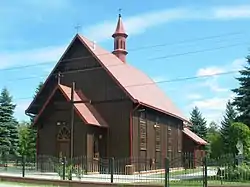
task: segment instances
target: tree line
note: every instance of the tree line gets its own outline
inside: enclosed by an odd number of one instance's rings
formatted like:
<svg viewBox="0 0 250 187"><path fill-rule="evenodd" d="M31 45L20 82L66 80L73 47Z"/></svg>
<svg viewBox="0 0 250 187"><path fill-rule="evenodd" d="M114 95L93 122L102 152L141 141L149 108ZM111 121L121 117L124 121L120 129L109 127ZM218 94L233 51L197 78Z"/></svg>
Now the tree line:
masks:
<svg viewBox="0 0 250 187"><path fill-rule="evenodd" d="M243 154L246 158L250 158L250 101L250 56L246 57L247 62L247 66L244 66L243 70L239 71L240 77L236 78L239 84L239 87L231 90L237 95L231 100L227 101L226 107L222 121L218 124L211 122L208 126L206 120L203 116L198 107L194 107L190 114L191 115L190 120L191 124L190 129L202 138L208 142L207 151L210 157L214 158L218 158L223 155L228 154L236 155L238 152L236 146L239 140L243 145Z"/></svg>
<svg viewBox="0 0 250 187"><path fill-rule="evenodd" d="M6 87L1 90L0 97L0 157L5 160L11 156L21 156L36 157L36 131L35 127L33 127L32 123L34 119L32 118L28 121L24 121L18 122L14 116L14 113L16 106L13 102L12 97ZM39 85L36 90L36 94L40 90L43 83L39 83Z"/></svg>

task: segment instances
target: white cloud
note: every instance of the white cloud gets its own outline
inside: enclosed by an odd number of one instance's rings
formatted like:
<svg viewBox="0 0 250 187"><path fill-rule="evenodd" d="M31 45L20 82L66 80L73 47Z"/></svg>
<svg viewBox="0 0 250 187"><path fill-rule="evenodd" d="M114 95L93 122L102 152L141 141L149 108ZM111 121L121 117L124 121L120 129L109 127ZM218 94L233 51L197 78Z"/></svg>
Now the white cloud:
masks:
<svg viewBox="0 0 250 187"><path fill-rule="evenodd" d="M201 99L202 97L202 95L195 93L190 93L192 94L188 94L187 97L187 98L192 100L197 99Z"/></svg>
<svg viewBox="0 0 250 187"><path fill-rule="evenodd" d="M157 83L158 82L159 82L167 80L164 76L155 76L157 77L153 77L152 80Z"/></svg>
<svg viewBox="0 0 250 187"><path fill-rule="evenodd" d="M211 76L217 74L223 73L224 71L223 69L219 67L212 66L210 67L202 68L198 70L197 75L198 76Z"/></svg>
<svg viewBox="0 0 250 187"><path fill-rule="evenodd" d="M25 111L28 107L31 102L31 99L26 99L28 100L23 100L16 103L15 113L15 117L19 120L25 120L29 118L26 114L25 116Z"/></svg>
<svg viewBox="0 0 250 187"><path fill-rule="evenodd" d="M239 71L245 64L246 66L246 59L244 58L239 58L235 60L229 64L228 64L221 66L211 66L203 68L198 69L196 76L210 76L206 78L202 84L199 85L202 87L207 87L213 92L228 92L229 90L228 88L224 88L220 86L218 82L219 82L220 76L216 76L216 74L227 73L225 72ZM236 73L238 72L234 72Z"/></svg>
<svg viewBox="0 0 250 187"><path fill-rule="evenodd" d="M227 19L244 18L250 18L250 6L248 5L241 6L227 7L219 7L214 9L214 18L219 19Z"/></svg>
<svg viewBox="0 0 250 187"><path fill-rule="evenodd" d="M235 6L215 7L205 8L201 7L197 8L182 8L166 9L150 12L129 17L124 20L126 30L129 35L134 35L142 33L146 31L147 29L163 24L173 21L184 20L216 20L221 21L227 19L231 19L250 18L250 5L244 5L246 6L240 5L242 6ZM116 20L110 21L105 21L101 23L91 26L84 31L87 37L98 41L102 41L108 39L110 39L113 32L115 28Z"/></svg>
<svg viewBox="0 0 250 187"><path fill-rule="evenodd" d="M59 60L65 49L65 47L63 46L53 46L49 47L23 51L14 52L10 52L0 53L0 69L9 67L14 66L20 66L39 63L43 63L49 62L54 63Z"/></svg>
<svg viewBox="0 0 250 187"><path fill-rule="evenodd" d="M247 65L247 62L245 58L239 58L233 61L231 66L232 70L237 70L235 71L242 69L243 67L243 66Z"/></svg>
<svg viewBox="0 0 250 187"><path fill-rule="evenodd" d="M188 109L193 108L196 106L197 106L202 113L203 115L206 119L209 124L212 121L214 121L218 123L220 122L224 114L226 107L226 103L234 98L235 94L231 92L228 93L230 94L228 94L223 97L212 97L205 99L197 99L193 101L192 102L188 107Z"/></svg>
<svg viewBox="0 0 250 187"><path fill-rule="evenodd" d="M207 87L210 88L211 91L216 92L226 92L230 89L224 88L223 88L219 85L218 81L218 77L214 77L207 79L202 85Z"/></svg>
<svg viewBox="0 0 250 187"><path fill-rule="evenodd" d="M133 35L142 33L147 29L167 22L185 18L184 17L184 15L189 15L187 10L182 8L172 9L163 10L152 12L141 14L129 17L124 20L125 28L127 32L129 35ZM117 20L112 20L114 21L105 21L99 24L91 26L90 27L86 29L84 33L90 38L95 40L100 41L110 38L115 29L116 24Z"/></svg>
<svg viewBox="0 0 250 187"><path fill-rule="evenodd" d="M201 109L210 110L218 110L220 111L225 109L226 104L228 100L228 98L223 98L215 97L213 98L206 99L202 100L199 100L193 101L191 105L192 107L196 106Z"/></svg>

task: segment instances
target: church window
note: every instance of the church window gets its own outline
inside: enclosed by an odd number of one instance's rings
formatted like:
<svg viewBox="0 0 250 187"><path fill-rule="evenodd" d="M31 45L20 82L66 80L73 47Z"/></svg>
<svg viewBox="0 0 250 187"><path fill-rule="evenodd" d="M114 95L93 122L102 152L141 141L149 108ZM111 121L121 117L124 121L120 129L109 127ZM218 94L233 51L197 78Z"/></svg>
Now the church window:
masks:
<svg viewBox="0 0 250 187"><path fill-rule="evenodd" d="M140 149L142 150L146 150L147 146L147 135L146 122L144 121L140 121Z"/></svg>
<svg viewBox="0 0 250 187"><path fill-rule="evenodd" d="M120 44L119 49L123 49L123 42L124 41L120 40Z"/></svg>
<svg viewBox="0 0 250 187"><path fill-rule="evenodd" d="M146 115L145 111L141 111L139 114L140 121L145 121L146 119Z"/></svg>
<svg viewBox="0 0 250 187"><path fill-rule="evenodd" d="M170 151L171 153L172 149L172 136L171 129L172 131L170 124L168 127L168 135L167 133L168 141L168 151Z"/></svg>
<svg viewBox="0 0 250 187"><path fill-rule="evenodd" d="M70 131L67 127L63 126L59 131L57 137L58 140L69 140L70 138Z"/></svg>
<svg viewBox="0 0 250 187"><path fill-rule="evenodd" d="M119 48L118 45L118 40L115 40L115 47L113 48L118 49Z"/></svg>
<svg viewBox="0 0 250 187"><path fill-rule="evenodd" d="M178 126L177 133L177 146L178 152L181 152L182 138L181 129L180 128L182 127Z"/></svg>
<svg viewBox="0 0 250 187"><path fill-rule="evenodd" d="M156 140L155 138L156 144L156 148L155 146L156 150L156 151L160 151L161 149L160 150L161 144L161 140L160 142L161 138L161 135L160 137L161 133L161 129L160 126L157 125L155 129L155 136Z"/></svg>

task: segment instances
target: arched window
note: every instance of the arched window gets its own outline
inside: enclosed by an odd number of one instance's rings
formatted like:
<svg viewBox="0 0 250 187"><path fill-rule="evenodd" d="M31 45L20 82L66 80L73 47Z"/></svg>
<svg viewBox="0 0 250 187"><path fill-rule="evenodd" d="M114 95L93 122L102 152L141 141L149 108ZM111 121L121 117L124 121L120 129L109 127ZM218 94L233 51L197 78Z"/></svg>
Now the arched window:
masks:
<svg viewBox="0 0 250 187"><path fill-rule="evenodd" d="M58 140L70 140L70 131L67 127L63 126L59 131L57 137Z"/></svg>
<svg viewBox="0 0 250 187"><path fill-rule="evenodd" d="M123 49L123 42L121 38L120 40L120 44L119 49Z"/></svg>

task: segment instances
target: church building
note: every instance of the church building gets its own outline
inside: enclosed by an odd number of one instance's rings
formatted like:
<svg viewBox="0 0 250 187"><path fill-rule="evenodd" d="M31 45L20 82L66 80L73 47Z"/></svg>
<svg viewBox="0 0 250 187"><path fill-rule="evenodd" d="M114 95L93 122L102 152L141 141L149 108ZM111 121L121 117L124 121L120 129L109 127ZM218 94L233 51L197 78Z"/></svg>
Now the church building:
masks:
<svg viewBox="0 0 250 187"><path fill-rule="evenodd" d="M164 167L164 158L168 157L171 159L181 154L186 150L190 150L194 151L198 146L194 143L193 147L184 148L183 137L190 139L190 142L196 142L199 137L190 135L185 128L184 124L189 122L172 102L149 76L132 66L126 59L128 53L126 40L128 36L125 32L121 16L119 15L117 26L113 35L114 41L114 48L113 52L109 52L90 40L79 34L75 36L62 56L46 80L42 88L26 110L26 114L35 116L34 125L37 129L37 155L45 155L57 157L64 156L71 158L85 156L92 159L107 158L113 157L116 159L128 159L126 165L133 164L133 158L147 159L152 160L160 169ZM206 144L205 140L200 147Z"/></svg>

